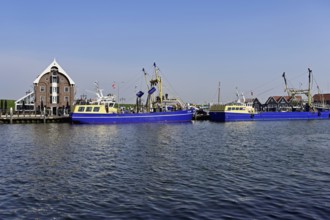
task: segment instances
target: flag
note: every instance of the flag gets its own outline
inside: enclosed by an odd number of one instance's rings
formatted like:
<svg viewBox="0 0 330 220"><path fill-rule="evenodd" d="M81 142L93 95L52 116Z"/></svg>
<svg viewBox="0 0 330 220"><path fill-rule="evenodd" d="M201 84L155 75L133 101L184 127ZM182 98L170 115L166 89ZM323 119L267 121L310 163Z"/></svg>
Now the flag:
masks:
<svg viewBox="0 0 330 220"><path fill-rule="evenodd" d="M112 88L115 89L116 89L116 85L114 81L112 84Z"/></svg>

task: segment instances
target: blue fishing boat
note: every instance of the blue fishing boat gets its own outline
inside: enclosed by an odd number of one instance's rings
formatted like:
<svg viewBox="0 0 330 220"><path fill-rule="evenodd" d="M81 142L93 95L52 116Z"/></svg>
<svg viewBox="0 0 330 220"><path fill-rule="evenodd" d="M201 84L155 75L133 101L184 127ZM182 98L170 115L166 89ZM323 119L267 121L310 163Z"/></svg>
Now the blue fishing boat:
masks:
<svg viewBox="0 0 330 220"><path fill-rule="evenodd" d="M308 99L306 103L303 104L301 109L291 108L283 110L277 111L257 111L251 103L246 103L243 96L243 101L239 96L237 91L237 99L235 102L229 103L225 105L217 104L211 106L209 114L210 121L219 122L249 121L267 121L290 120L315 120L330 119L330 111L328 106L322 105L316 105L312 103L311 88L311 77L312 71L308 68L309 76L309 84L308 89L304 90L298 89L300 90L288 88L287 83L284 72L282 76L284 79L286 90L290 99L294 100L297 94L302 94L306 95Z"/></svg>
<svg viewBox="0 0 330 220"><path fill-rule="evenodd" d="M97 99L89 103L82 103L76 104L72 113L71 114L71 119L72 123L95 124L105 124L128 123L153 123L188 122L192 120L194 112L193 110L188 108L180 99L173 98L169 98L167 94L163 97L162 80L159 73L159 69L154 62L154 78L150 80L150 87L148 86L148 96L145 105L142 105L141 97L145 94L140 90L136 95L136 105L134 110L126 111L118 107L116 100L114 95L110 95L104 96L100 88L98 83L96 83L96 91ZM154 96L156 91L158 91L158 96ZM143 70L145 77L147 75L144 69Z"/></svg>

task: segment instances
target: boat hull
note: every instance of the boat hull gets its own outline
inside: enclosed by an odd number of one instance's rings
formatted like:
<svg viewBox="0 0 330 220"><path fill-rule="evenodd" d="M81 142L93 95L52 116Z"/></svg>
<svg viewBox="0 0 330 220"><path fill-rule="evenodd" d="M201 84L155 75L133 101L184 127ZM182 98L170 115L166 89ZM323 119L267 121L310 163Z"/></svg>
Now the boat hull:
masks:
<svg viewBox="0 0 330 220"><path fill-rule="evenodd" d="M71 119L72 123L91 124L106 124L129 123L153 123L162 122L166 123L171 122L187 122L192 120L193 116L193 110L184 110L182 111L165 112L143 113L137 113L117 114L97 113L93 114L87 113L71 113Z"/></svg>
<svg viewBox="0 0 330 220"><path fill-rule="evenodd" d="M263 112L252 114L240 113L218 112L211 112L209 113L210 117L210 121L219 122L223 122L246 121L266 121L289 120L315 120L330 119L330 111L321 111L319 112Z"/></svg>

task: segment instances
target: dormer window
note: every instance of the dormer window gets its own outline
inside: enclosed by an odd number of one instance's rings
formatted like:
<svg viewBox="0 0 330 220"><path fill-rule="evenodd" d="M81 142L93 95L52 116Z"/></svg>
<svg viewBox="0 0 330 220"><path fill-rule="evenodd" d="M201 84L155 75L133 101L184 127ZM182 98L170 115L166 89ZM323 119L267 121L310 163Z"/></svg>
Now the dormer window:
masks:
<svg viewBox="0 0 330 220"><path fill-rule="evenodd" d="M51 72L50 70L51 76L51 82L54 83L58 83L58 68L56 66L52 66L54 67L51 67Z"/></svg>
<svg viewBox="0 0 330 220"><path fill-rule="evenodd" d="M54 65L51 69L52 76L53 75L57 75L58 71L58 68L55 66Z"/></svg>

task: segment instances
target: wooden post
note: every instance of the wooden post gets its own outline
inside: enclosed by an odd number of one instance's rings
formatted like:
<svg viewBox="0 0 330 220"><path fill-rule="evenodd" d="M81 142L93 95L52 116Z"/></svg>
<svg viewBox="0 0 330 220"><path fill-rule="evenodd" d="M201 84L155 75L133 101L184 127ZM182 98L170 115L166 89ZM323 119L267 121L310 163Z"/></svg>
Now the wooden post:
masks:
<svg viewBox="0 0 330 220"><path fill-rule="evenodd" d="M44 106L43 115L44 113L43 117L44 115L43 120L45 124L46 122L46 108Z"/></svg>
<svg viewBox="0 0 330 220"><path fill-rule="evenodd" d="M10 111L10 124L14 123L13 122L13 118L12 120L13 114L13 110L11 106Z"/></svg>

